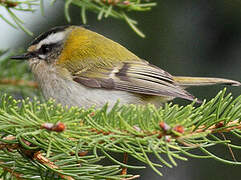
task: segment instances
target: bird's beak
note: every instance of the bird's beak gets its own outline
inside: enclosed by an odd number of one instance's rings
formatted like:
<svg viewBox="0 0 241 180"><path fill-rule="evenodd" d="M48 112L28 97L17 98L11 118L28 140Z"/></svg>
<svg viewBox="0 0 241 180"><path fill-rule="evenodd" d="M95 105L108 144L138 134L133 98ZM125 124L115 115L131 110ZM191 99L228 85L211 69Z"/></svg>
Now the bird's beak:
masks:
<svg viewBox="0 0 241 180"><path fill-rule="evenodd" d="M29 53L24 53L26 54L18 55L10 57L10 59L19 60L27 60L33 57L34 56Z"/></svg>

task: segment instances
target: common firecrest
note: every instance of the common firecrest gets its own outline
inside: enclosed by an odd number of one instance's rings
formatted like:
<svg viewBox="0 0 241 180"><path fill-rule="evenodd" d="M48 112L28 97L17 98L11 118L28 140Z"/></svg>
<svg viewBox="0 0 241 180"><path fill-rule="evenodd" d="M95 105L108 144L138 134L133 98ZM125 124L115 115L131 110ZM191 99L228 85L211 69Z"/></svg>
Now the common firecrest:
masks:
<svg viewBox="0 0 241 180"><path fill-rule="evenodd" d="M76 106L88 108L94 105L97 109L108 103L110 108L119 100L121 104L144 104L151 103L158 107L164 102L171 100L177 97L193 101L194 97L184 89L189 86L196 86L218 84L226 84L236 86L240 86L241 82L219 78L211 78L189 77L173 76L167 72L143 60L119 44L99 34L79 26L60 26L52 29L42 34L33 41L25 54L18 56L10 57L13 59L28 60L31 69L46 99L53 98L56 102L66 106Z"/></svg>

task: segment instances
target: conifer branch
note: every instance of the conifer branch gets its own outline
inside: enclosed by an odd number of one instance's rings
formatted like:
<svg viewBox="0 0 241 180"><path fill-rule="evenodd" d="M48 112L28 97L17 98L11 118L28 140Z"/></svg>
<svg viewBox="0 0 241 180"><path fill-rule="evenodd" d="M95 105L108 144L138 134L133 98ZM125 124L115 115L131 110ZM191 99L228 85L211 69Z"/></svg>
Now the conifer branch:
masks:
<svg viewBox="0 0 241 180"><path fill-rule="evenodd" d="M16 93L24 97L32 97L36 96L40 97L40 93L37 87L38 87L37 83L33 80L33 77L26 62L22 62L10 60L9 57L13 54L8 51L0 51L0 83L1 93L6 92L9 94L16 94Z"/></svg>
<svg viewBox="0 0 241 180"><path fill-rule="evenodd" d="M137 28L137 21L129 17L130 13L135 11L137 12L148 11L157 4L154 0L151 2L148 0L65 0L65 6L64 11L66 19L69 23L71 21L71 17L69 13L70 6L73 5L79 7L82 21L83 25L87 23L87 12L93 12L97 14L97 19L100 20L104 18L108 18L109 17L125 21L139 36L144 37L146 36ZM44 12L43 0L26 0L22 1L8 0L0 0L0 6L3 6L8 13L11 18L11 21L7 18L0 14L0 18L8 24L14 28L19 28L28 34L32 36L34 34L24 26L24 22L14 13L18 11L29 12L33 12L35 11L34 7L40 7L43 15ZM51 4L54 5L55 1L51 1Z"/></svg>
<svg viewBox="0 0 241 180"><path fill-rule="evenodd" d="M120 106L116 104L111 111L107 111L107 105L99 110L90 109L86 110L73 107L67 109L61 105L57 105L51 100L46 103L41 103L37 100L25 100L17 101L10 97L5 95L2 98L0 108L0 132L1 136L0 153L0 165L6 173L12 169L15 163L14 172L21 174L21 179L32 176L39 177L46 177L53 176L77 179L87 178L120 179L125 179L137 177L129 174L126 170L131 169L141 169L146 167L134 164L130 164L125 160L116 158L112 153L119 153L133 157L138 161L142 162L149 166L158 174L162 175L159 168L163 166L173 167L177 165L176 159L187 160L186 156L197 158L212 158L227 164L241 165L240 159L226 159L218 157L209 150L209 146L214 146L218 144L235 149L241 149L240 145L234 144L229 140L219 138L215 133L230 133L239 138L241 137L241 96L235 99L229 94L225 96L225 89L214 98L208 102L204 102L201 106L195 108L194 103L184 107L176 105L168 104L158 109L151 105L147 106ZM103 158L109 159L113 162L111 166L105 166L98 163ZM160 163L153 163L149 158L150 153L156 156ZM35 153L39 153L46 158L44 162L36 159ZM203 155L199 155L193 154L192 149L200 149ZM22 163L27 164L22 168ZM169 160L165 160L165 155Z"/></svg>
<svg viewBox="0 0 241 180"><path fill-rule="evenodd" d="M39 151L35 153L34 154L34 159L41 163L42 164L48 167L49 168L56 170L60 169L59 168L59 167L55 165L55 164L45 157L44 157L40 151ZM58 173L61 178L63 179L70 180L75 180L70 176L66 175L59 173Z"/></svg>
<svg viewBox="0 0 241 180"><path fill-rule="evenodd" d="M26 33L32 36L33 34L32 32L27 29L24 25L24 23L15 13L16 11L29 12L34 12L33 6L37 6L39 5L38 2L40 0L25 0L21 1L9 0L0 0L0 6L4 7L5 9L8 13L11 18L12 22L7 18L0 14L0 19L1 19L14 28L18 28L17 27L21 29Z"/></svg>
<svg viewBox="0 0 241 180"><path fill-rule="evenodd" d="M118 19L123 20L141 37L145 37L145 35L136 27L138 23L133 19L129 17L130 12L136 11L137 12L147 11L152 10L150 9L158 4L155 1L151 2L147 0L66 0L65 7L65 12L66 18L70 23L69 6L72 4L80 8L81 8L81 12L82 22L85 24L87 21L86 11L90 11L96 13L97 15L98 20L100 20L104 18L110 17Z"/></svg>
<svg viewBox="0 0 241 180"><path fill-rule="evenodd" d="M18 86L22 86L34 88L38 88L38 84L36 82L32 81L19 80L13 79L0 79L0 85L7 85Z"/></svg>

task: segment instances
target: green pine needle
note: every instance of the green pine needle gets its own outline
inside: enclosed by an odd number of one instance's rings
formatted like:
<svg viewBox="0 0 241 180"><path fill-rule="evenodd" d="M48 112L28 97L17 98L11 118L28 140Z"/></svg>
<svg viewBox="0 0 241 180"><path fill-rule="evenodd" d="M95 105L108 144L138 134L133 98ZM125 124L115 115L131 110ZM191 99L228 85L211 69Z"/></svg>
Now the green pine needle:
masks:
<svg viewBox="0 0 241 180"><path fill-rule="evenodd" d="M129 14L134 11L139 12L146 11L150 11L152 7L156 6L158 4L154 2L143 1L137 0L121 0L117 1L101 0L65 0L64 12L66 19L70 24L71 18L69 11L70 11L70 6L73 5L79 7L81 17L83 24L87 23L86 11L97 13L97 20L101 20L103 16L106 18L110 17L125 21L131 28L135 32L142 37L146 36L136 27L137 21L136 21L129 17ZM41 13L44 16L44 0L26 0L24 1L0 1L0 6L3 6L9 14L12 20L7 19L7 18L0 14L0 18L8 24L14 28L19 28L29 35L34 36L32 32L24 26L24 22L14 13L18 11L27 12L34 12L36 7L40 7ZM55 0L51 0L50 4L53 5L55 4Z"/></svg>
<svg viewBox="0 0 241 180"><path fill-rule="evenodd" d="M153 106L122 106L116 105L109 113L106 106L99 110L88 109L87 110L74 107L67 109L59 105L55 105L53 99L45 103L40 103L37 99L31 100L29 99L17 101L13 98L3 94L0 106L0 122L1 146L0 156L1 162L9 162L0 164L4 168L12 168L14 163L15 170L23 175L23 177L40 176L47 178L51 174L57 177L61 174L78 179L82 177L91 178L98 178L96 177L121 179L120 173L121 167L127 167L128 169L145 168L134 164L124 164L110 153L126 153L130 156L152 168L157 174L162 175L160 167L165 166L172 167L172 165L177 166L177 159L188 160L181 155L203 159L212 158L227 164L241 165L241 162L237 162L233 160L227 160L221 157L218 157L209 151L208 147L220 144L240 149L241 145L233 144L231 141L218 138L212 133L230 131L239 138L241 137L240 125L241 111L241 96L233 99L230 94L225 96L225 89L214 98L198 107L193 104L183 107L177 105L167 104L163 107L157 109ZM40 152L51 161L56 162L55 165L60 169L49 168L47 165L35 160L26 159L25 151ZM56 132L45 127L44 124L49 123L55 124L61 121L67 128L61 132ZM100 156L96 154L99 149L103 156L112 161L112 166L108 166L100 165ZM161 122L168 124L172 130L167 132L159 126ZM158 164L150 161L147 154L154 154L159 162ZM10 151L12 143L21 145L21 153L14 149ZM185 131L178 133L173 133L178 125L183 127ZM203 155L197 155L193 154L192 149L200 149ZM77 155L84 151L89 153L83 156ZM222 123L222 128L211 122ZM7 140L7 137L15 137L11 140ZM164 160L164 156L168 158L170 162ZM222 122L228 122L225 126ZM234 107L231 111L229 106ZM82 166L77 166L79 162ZM2 148L5 146L9 148Z"/></svg>

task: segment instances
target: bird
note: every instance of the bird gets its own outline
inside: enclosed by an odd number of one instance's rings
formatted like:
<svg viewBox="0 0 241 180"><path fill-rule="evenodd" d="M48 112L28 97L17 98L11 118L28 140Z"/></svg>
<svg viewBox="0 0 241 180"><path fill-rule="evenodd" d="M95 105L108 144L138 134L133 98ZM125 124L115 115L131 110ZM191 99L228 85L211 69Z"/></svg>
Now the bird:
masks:
<svg viewBox="0 0 241 180"><path fill-rule="evenodd" d="M77 106L83 108L89 108L91 107L100 108L107 104L109 108L113 107L118 100L120 104L133 104L140 105L153 104L157 107L161 106L166 102L176 98L180 98L192 101L196 98L185 89L190 86L198 86L218 84L237 86L241 85L238 81L221 78L195 77L175 76L139 57L118 43L82 26L66 25L68 26L57 26L43 33L33 40L29 46L26 53L20 55L12 56L11 59L20 60L27 60L30 68L45 98L48 99L52 98L58 103L68 107ZM200 102L200 100L195 101Z"/></svg>

